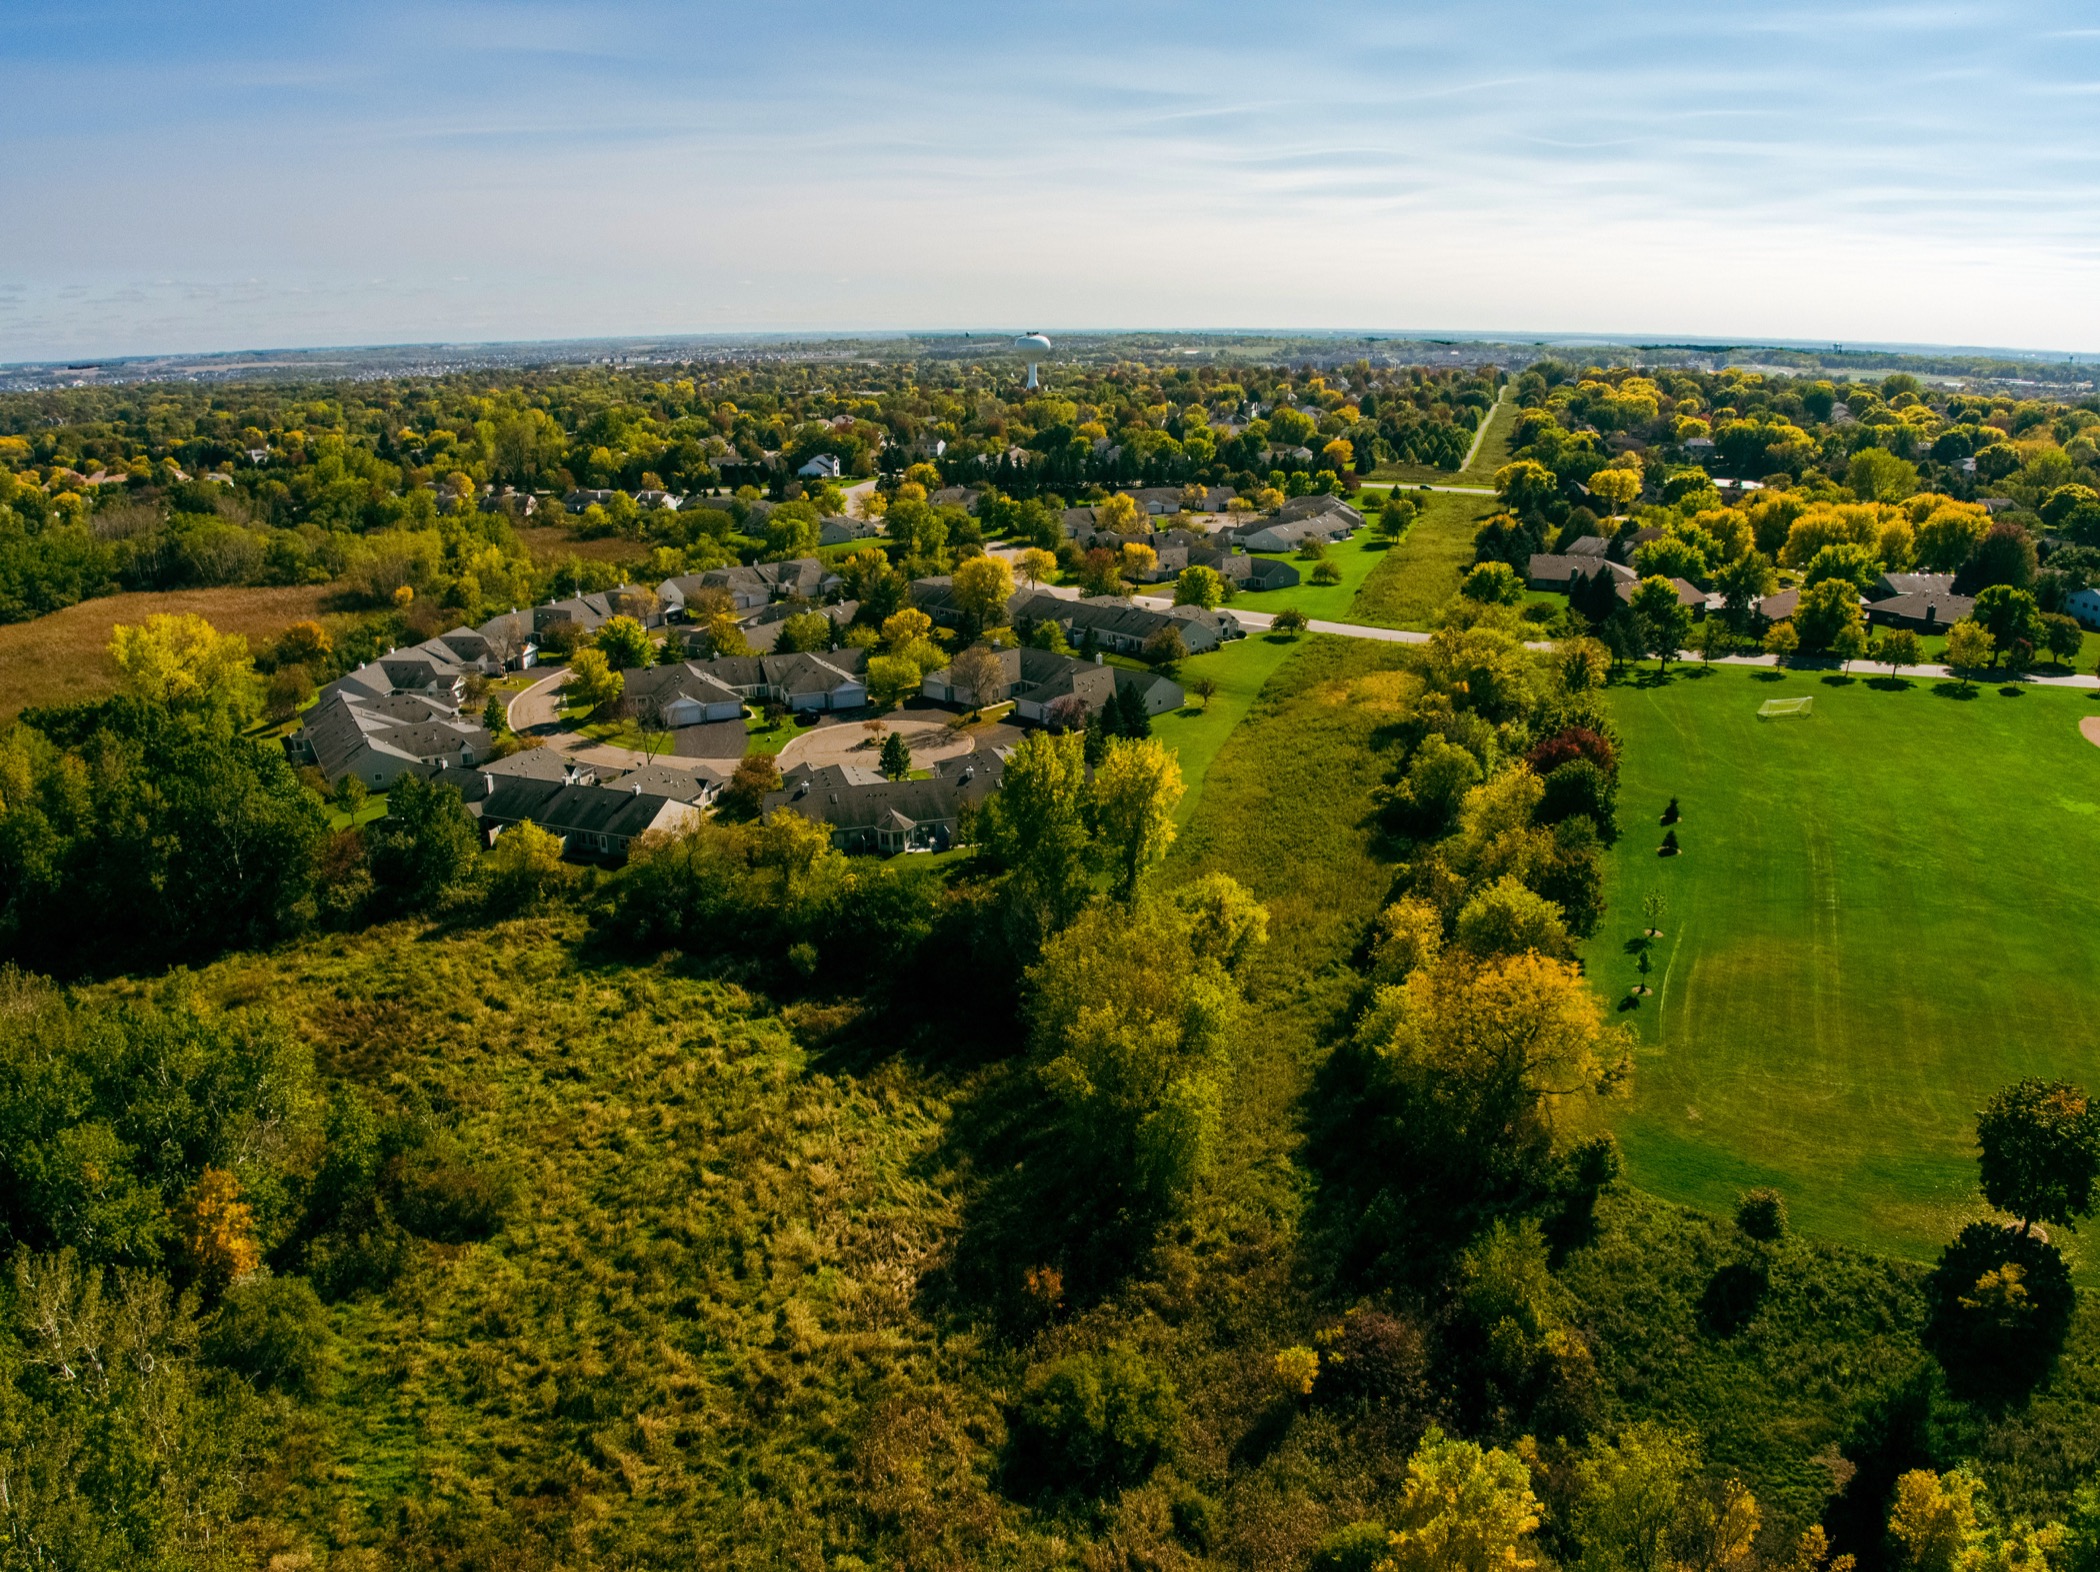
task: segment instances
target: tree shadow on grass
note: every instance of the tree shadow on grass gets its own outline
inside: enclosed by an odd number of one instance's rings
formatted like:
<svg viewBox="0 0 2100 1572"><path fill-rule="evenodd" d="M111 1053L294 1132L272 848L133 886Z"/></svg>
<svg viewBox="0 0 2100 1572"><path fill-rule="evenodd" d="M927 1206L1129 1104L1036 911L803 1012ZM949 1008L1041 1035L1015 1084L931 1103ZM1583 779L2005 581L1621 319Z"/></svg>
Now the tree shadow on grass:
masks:
<svg viewBox="0 0 2100 1572"><path fill-rule="evenodd" d="M1824 675L1820 680L1823 686L1840 688L1852 686L1860 680L1847 674L1839 673Z"/></svg>
<svg viewBox="0 0 2100 1572"><path fill-rule="evenodd" d="M1867 685L1875 690L1885 692L1912 692L1915 685L1907 679L1893 676L1886 676L1868 679Z"/></svg>
<svg viewBox="0 0 2100 1572"><path fill-rule="evenodd" d="M1963 701L1973 701L1978 695L1978 690L1972 686L1949 678L1936 683L1931 691L1939 697Z"/></svg>
<svg viewBox="0 0 2100 1572"><path fill-rule="evenodd" d="M1776 668L1758 668L1753 670L1751 674L1752 680L1765 683L1776 683L1785 680L1786 672Z"/></svg>
<svg viewBox="0 0 2100 1572"><path fill-rule="evenodd" d="M2024 685L2016 683L2009 683L1999 687L1998 692L2001 697L2014 698L2025 697L2027 690Z"/></svg>

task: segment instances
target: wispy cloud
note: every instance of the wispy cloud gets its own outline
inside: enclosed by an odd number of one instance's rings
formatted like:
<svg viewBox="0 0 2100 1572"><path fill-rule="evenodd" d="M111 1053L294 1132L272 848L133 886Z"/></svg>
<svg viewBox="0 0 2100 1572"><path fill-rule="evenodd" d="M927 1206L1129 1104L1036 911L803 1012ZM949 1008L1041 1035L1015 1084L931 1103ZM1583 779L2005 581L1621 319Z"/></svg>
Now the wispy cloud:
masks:
<svg viewBox="0 0 2100 1572"><path fill-rule="evenodd" d="M0 358L309 342L1017 321L1188 327L1223 323L1612 330L2092 346L2100 343L2099 33L2073 5L1778 5L1728 11L1639 0L1580 7L1512 0L1399 8L1358 0L1291 13L1245 3L863 4L496 3L118 4L86 0L0 33L0 277Z"/></svg>

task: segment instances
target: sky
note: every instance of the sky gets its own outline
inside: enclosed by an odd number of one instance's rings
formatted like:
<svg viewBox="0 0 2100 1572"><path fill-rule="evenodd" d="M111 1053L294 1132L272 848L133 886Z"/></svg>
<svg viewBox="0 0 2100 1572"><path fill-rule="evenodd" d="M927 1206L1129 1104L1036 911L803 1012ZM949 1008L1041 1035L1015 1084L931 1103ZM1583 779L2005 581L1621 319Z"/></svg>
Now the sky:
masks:
<svg viewBox="0 0 2100 1572"><path fill-rule="evenodd" d="M2100 14L2091 5L1548 3L954 3L950 0L522 3L0 1L0 361L283 347L761 331L1283 328L1996 345L2086 352L2100 349Z"/></svg>

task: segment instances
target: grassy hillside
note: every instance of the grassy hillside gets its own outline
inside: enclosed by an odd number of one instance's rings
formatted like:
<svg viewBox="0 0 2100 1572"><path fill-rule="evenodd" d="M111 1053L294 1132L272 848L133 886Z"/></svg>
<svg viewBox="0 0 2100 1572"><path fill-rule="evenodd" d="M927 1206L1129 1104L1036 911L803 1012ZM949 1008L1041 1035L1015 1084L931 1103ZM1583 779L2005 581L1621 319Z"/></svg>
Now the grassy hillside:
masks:
<svg viewBox="0 0 2100 1572"><path fill-rule="evenodd" d="M2025 1074L2091 1079L2091 1044L2100 1037L2100 752L2078 735L2090 694L1983 688L1964 701L1951 684L1870 682L1719 668L1612 690L1612 710L1626 740L1619 843L1611 862L1612 915L1586 957L1598 985L1621 999L1638 977L1626 948L1651 891L1667 899L1648 1000L1625 1013L1643 1039L1634 1104L1616 1120L1637 1181L1663 1195L1716 1207L1750 1184L1775 1184L1789 1193L1799 1222L1829 1236L1923 1258L1979 1209L1972 1156L1973 1113L1998 1086ZM1681 801L1683 856L1658 858L1658 817L1671 795ZM1759 720L1762 699L1813 694L1810 718Z"/></svg>

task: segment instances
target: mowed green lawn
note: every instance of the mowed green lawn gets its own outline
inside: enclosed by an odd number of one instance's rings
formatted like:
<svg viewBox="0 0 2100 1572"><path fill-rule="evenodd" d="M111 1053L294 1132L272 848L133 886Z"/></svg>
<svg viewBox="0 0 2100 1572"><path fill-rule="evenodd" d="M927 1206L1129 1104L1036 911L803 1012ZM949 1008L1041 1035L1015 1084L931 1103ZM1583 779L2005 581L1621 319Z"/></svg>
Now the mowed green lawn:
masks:
<svg viewBox="0 0 2100 1572"><path fill-rule="evenodd" d="M1917 1258L1932 1255L1963 1220L1981 1213L1972 1150L1974 1112L2002 1084L2025 1075L2072 1078L2100 1090L2100 750L2079 736L2078 720L2100 711L2094 694L1981 686L1966 700L1934 681L1830 683L1814 672L1760 680L1741 667L1613 689L1610 702L1624 741L1619 843L1611 856L1609 916L1584 956L1593 981L1616 1004L1639 979L1632 941L1651 891L1667 901L1645 1001L1620 1013L1640 1034L1631 1102L1607 1106L1636 1182L1665 1196L1720 1210L1759 1183L1784 1190L1798 1225L1817 1233ZM1672 795L1680 799L1682 856L1659 858L1660 815ZM1811 717L1759 720L1764 699L1814 695Z"/></svg>
<svg viewBox="0 0 2100 1572"><path fill-rule="evenodd" d="M1195 814L1209 770L1231 733L1247 715L1270 678L1297 651L1324 636L1306 634L1297 638L1257 633L1183 661L1175 675L1189 697L1182 708L1153 718L1153 735L1176 752L1186 791L1177 813L1177 821L1185 827ZM1207 707L1194 694L1193 685L1206 675L1219 685ZM1142 663L1118 661L1135 667Z"/></svg>

